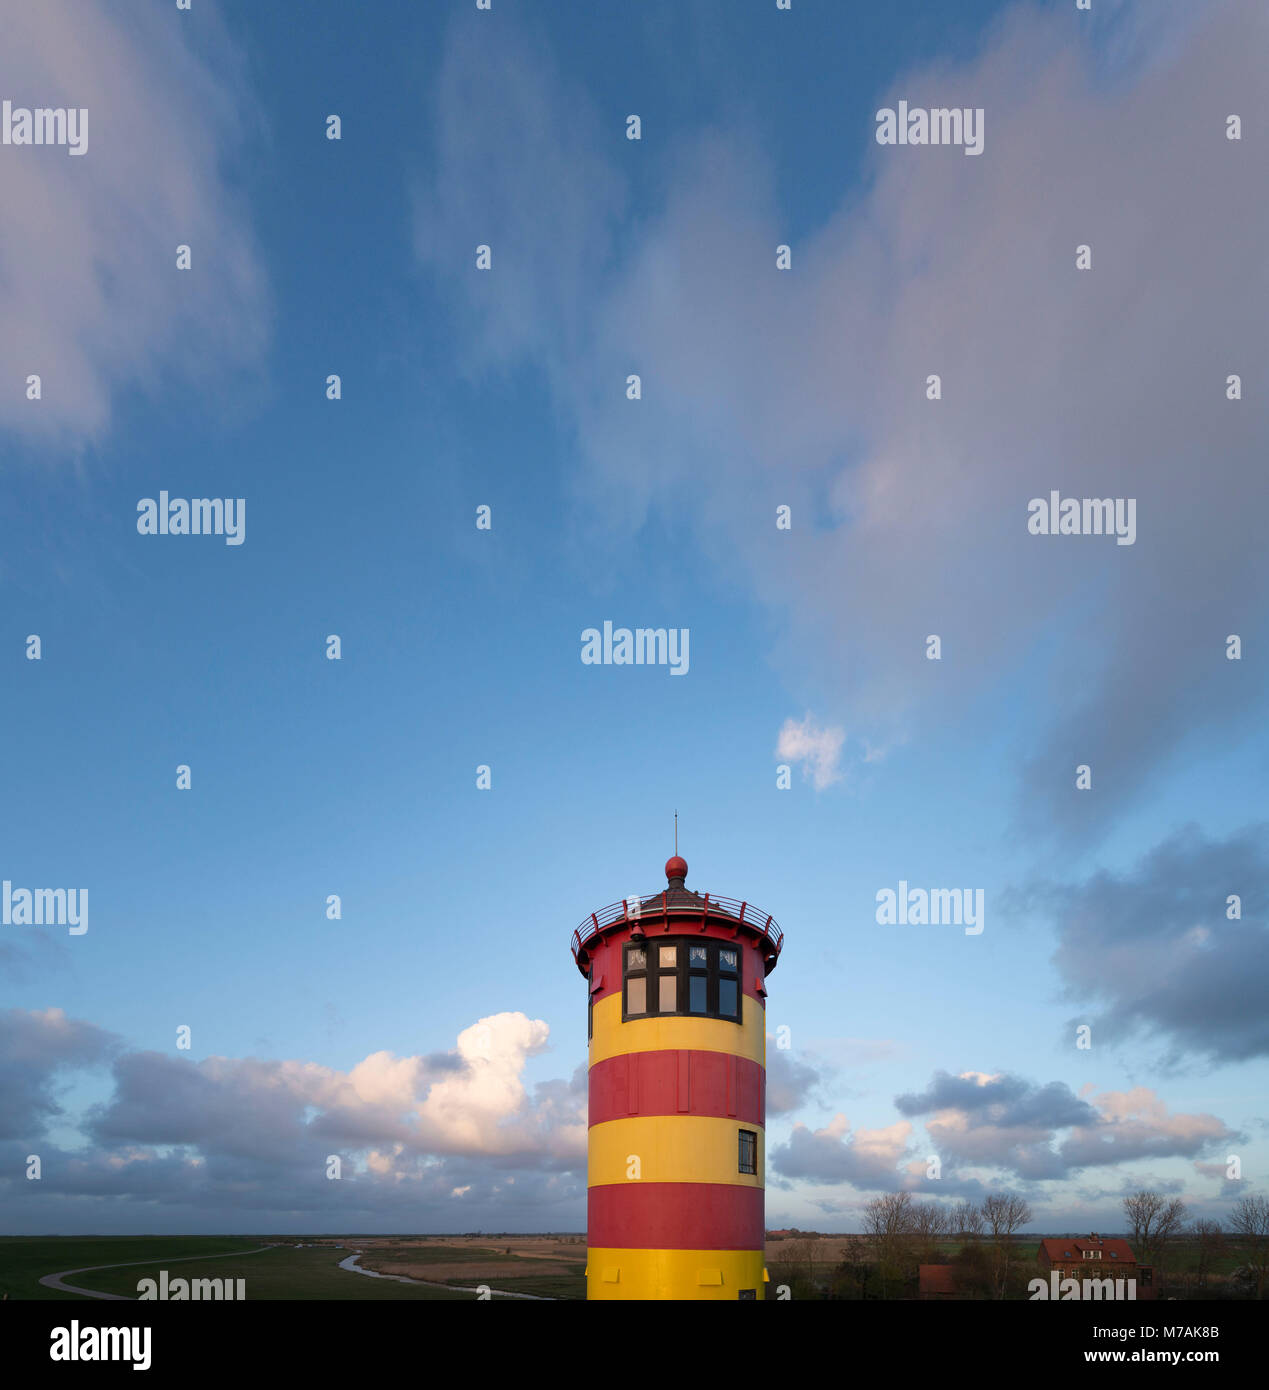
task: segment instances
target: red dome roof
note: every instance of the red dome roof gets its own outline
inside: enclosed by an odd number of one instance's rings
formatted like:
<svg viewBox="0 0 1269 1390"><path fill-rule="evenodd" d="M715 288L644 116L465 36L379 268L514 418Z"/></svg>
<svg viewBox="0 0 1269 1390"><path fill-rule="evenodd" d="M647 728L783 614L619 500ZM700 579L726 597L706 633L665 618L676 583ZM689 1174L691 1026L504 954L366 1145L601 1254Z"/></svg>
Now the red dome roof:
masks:
<svg viewBox="0 0 1269 1390"><path fill-rule="evenodd" d="M676 855L667 860L665 867L665 873L668 880L685 878L688 872L687 862L681 857Z"/></svg>

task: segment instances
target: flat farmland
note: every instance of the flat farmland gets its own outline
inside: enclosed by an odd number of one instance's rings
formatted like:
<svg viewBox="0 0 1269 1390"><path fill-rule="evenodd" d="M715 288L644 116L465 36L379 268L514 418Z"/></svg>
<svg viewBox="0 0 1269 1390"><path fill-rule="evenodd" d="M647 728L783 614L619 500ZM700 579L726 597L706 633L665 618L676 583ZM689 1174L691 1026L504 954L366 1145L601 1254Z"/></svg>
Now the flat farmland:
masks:
<svg viewBox="0 0 1269 1390"><path fill-rule="evenodd" d="M409 1238L368 1238L357 1243L363 1252L359 1264L380 1273L471 1287L482 1285L503 1291L550 1298L585 1299L585 1247L579 1237L535 1236L471 1237L438 1236Z"/></svg>
<svg viewBox="0 0 1269 1390"><path fill-rule="evenodd" d="M476 1287L553 1299L585 1298L585 1247L577 1237L381 1237L158 1236L154 1237L60 1237L0 1238L0 1298L84 1301L89 1296L40 1284L41 1277L76 1270L64 1282L79 1288L131 1298L138 1297L138 1282L167 1271L169 1288L173 1280L244 1280L246 1300L378 1300L471 1301ZM376 1278L339 1266L357 1251L360 1268L389 1277Z"/></svg>

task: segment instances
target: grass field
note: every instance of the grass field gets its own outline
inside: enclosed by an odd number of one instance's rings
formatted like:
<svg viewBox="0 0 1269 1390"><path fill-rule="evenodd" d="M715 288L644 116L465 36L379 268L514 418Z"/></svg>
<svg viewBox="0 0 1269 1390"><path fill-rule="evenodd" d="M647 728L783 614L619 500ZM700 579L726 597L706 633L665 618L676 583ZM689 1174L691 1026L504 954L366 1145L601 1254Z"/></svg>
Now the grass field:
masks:
<svg viewBox="0 0 1269 1390"><path fill-rule="evenodd" d="M325 1236L307 1237L217 1236L0 1238L0 1296L16 1299L82 1299L38 1284L42 1275L92 1266L144 1262L72 1276L69 1283L135 1298L138 1281L166 1268L170 1279L245 1279L247 1300L470 1301L477 1286L556 1299L585 1299L585 1245L575 1236ZM807 1279L826 1287L855 1237L837 1235L808 1239L770 1241L766 1254L772 1282L800 1285ZM1248 1254L1230 1242L1210 1263L1208 1288L1214 1295ZM1168 1253L1169 1286L1176 1289L1198 1252L1191 1241L1180 1241ZM405 1284L340 1269L338 1264L355 1250L361 1250L360 1264L366 1269L430 1282L426 1284ZM1034 1266L1038 1240L1015 1241L1014 1259L1020 1268ZM937 1244L944 1258L954 1255L960 1242L941 1241ZM238 1256L229 1253L268 1244L270 1248ZM183 1256L221 1256L228 1257L184 1260Z"/></svg>
<svg viewBox="0 0 1269 1390"><path fill-rule="evenodd" d="M0 1295L13 1299L75 1299L79 1297L44 1287L37 1282L44 1275L74 1268L135 1260L172 1258L192 1254L213 1255L231 1251L248 1249L261 1242L259 1237L184 1236L154 1237L0 1237ZM86 1287L101 1288L87 1276L81 1281Z"/></svg>
<svg viewBox="0 0 1269 1390"><path fill-rule="evenodd" d="M118 1264L128 1267L96 1270L69 1278L71 1285L136 1298L138 1282L167 1269L169 1279L244 1279L247 1300L472 1301L472 1292L374 1278L339 1268L339 1263L359 1247L363 1268L470 1288L484 1284L496 1289L554 1298L585 1298L584 1249L574 1246L563 1257L538 1252L550 1244L541 1238L505 1237L499 1247L459 1238L460 1244L443 1243L447 1238L339 1238L314 1238L321 1243L295 1245L296 1237L285 1237L287 1243L257 1250L267 1237L180 1237L0 1238L0 1295L13 1299L84 1300L84 1296L47 1288L38 1282L43 1275L87 1267ZM192 1254L223 1258L184 1259ZM525 1247L530 1253L514 1253L516 1247Z"/></svg>
<svg viewBox="0 0 1269 1390"><path fill-rule="evenodd" d="M136 1297L138 1279L158 1276L159 1269L167 1268L169 1279L244 1279L246 1300L432 1301L471 1300L472 1295L372 1278L337 1267L351 1251L319 1246L299 1248L279 1246L252 1255L166 1265L161 1260L151 1266L99 1271L72 1281L89 1288Z"/></svg>
<svg viewBox="0 0 1269 1390"><path fill-rule="evenodd" d="M361 1265L376 1271L473 1287L481 1283L503 1291L562 1299L585 1299L585 1245L551 1236L508 1236L494 1244L486 1238L446 1237L367 1241Z"/></svg>

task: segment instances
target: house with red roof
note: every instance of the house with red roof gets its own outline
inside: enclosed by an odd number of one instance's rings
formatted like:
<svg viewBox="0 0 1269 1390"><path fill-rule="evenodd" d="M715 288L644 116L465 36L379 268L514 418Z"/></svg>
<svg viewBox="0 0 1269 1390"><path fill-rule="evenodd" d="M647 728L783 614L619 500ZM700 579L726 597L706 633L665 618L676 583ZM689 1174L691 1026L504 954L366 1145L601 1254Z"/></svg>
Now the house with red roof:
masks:
<svg viewBox="0 0 1269 1390"><path fill-rule="evenodd" d="M1136 1281L1136 1295L1138 1299L1153 1298L1153 1271L1151 1267L1139 1265L1132 1249L1125 1239L1099 1236L1096 1232L1092 1234L1041 1239L1038 1255L1039 1266L1046 1275L1055 1270L1061 1278L1131 1279Z"/></svg>

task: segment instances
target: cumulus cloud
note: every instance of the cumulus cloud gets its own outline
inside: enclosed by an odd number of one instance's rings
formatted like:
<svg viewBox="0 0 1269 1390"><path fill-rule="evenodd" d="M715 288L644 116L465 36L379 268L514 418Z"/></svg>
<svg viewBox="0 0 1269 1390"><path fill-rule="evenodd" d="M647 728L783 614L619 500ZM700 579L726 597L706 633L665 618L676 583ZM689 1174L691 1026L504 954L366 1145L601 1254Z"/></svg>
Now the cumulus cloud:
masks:
<svg viewBox="0 0 1269 1390"><path fill-rule="evenodd" d="M801 1179L814 1183L850 1183L859 1188L894 1188L897 1180L897 1165L906 1152L913 1126L905 1120L885 1128L852 1130L845 1114L838 1113L826 1127L814 1130L803 1124L796 1124L788 1140L772 1149L768 1161L783 1179Z"/></svg>
<svg viewBox="0 0 1269 1390"><path fill-rule="evenodd" d="M57 1088L70 1072L106 1062L119 1046L119 1040L106 1031L83 1021L69 1019L62 1009L52 1008L42 1011L12 1009L0 1014L0 1138L33 1140L44 1133L50 1121L63 1114L57 1098Z"/></svg>
<svg viewBox="0 0 1269 1390"><path fill-rule="evenodd" d="M766 1072L766 1105L768 1115L787 1114L800 1108L811 1096L815 1088L824 1078L820 1068L808 1061L795 1059L790 1050L768 1046Z"/></svg>
<svg viewBox="0 0 1269 1390"><path fill-rule="evenodd" d="M221 370L255 366L269 331L265 281L236 189L224 170L226 161L255 130L243 113L252 109L234 52L210 9L199 18L200 55L191 50L185 26L159 7L130 7L127 13L103 0L46 0L43 4L6 6L4 43L0 50L0 90L17 105L87 108L88 147L81 157L58 147L9 146L0 151L5 189L0 215L0 378L11 384L0 395L0 428L59 444L98 438L109 424L112 395L122 387L158 388L176 372L208 382ZM41 376L42 400L26 400L25 383L29 374ZM193 270L176 271L177 245L191 246Z"/></svg>
<svg viewBox="0 0 1269 1390"><path fill-rule="evenodd" d="M385 1218L432 1211L444 1230L456 1188L471 1207L501 1209L509 1229L553 1209L571 1213L562 1224L578 1225L585 1188L586 1087L584 1067L570 1078L525 1085L523 1067L548 1043L548 1025L516 1011L490 1015L461 1032L451 1052L405 1057L377 1051L345 1071L302 1060L210 1057L199 1061L153 1052L125 1051L112 1036L59 1012L13 1011L0 1017L0 1171L19 1174L24 1156L58 1111L53 1085L72 1069L112 1061L113 1092L81 1118L84 1147L71 1152L40 1144L44 1175L37 1191L13 1177L0 1183L10 1230L39 1219L74 1197L107 1197L187 1212L214 1212L232 1228L235 1211L323 1214L344 1229L361 1218ZM340 1156L345 1171L338 1184L325 1178L329 1154Z"/></svg>
<svg viewBox="0 0 1269 1390"><path fill-rule="evenodd" d="M1269 1018L1263 1004L1269 989L1269 827L1257 824L1222 839L1210 839L1194 826L1181 829L1150 851L1134 868L1119 875L1104 870L1077 882L1040 881L1017 893L1018 905L1037 909L1053 919L1059 941L1053 960L1070 994L1089 1010L1077 1022L1091 1024L1095 1037L1110 1041L1142 1034L1164 1040L1166 1062L1174 1064L1186 1057L1235 1062L1269 1054ZM1239 897L1241 917L1230 920L1226 900Z"/></svg>
<svg viewBox="0 0 1269 1390"><path fill-rule="evenodd" d="M939 1111L955 1110L965 1114L989 1116L994 1123L1005 1126L1034 1126L1044 1130L1093 1121L1096 1113L1063 1083L1050 1083L1040 1088L1018 1077L1004 1074L991 1075L970 1071L957 1076L939 1070L924 1092L897 1096L894 1103L901 1114L913 1116Z"/></svg>
<svg viewBox="0 0 1269 1390"><path fill-rule="evenodd" d="M454 1054L398 1058L387 1052L373 1053L345 1073L313 1063L212 1057L196 1063L157 1053L130 1053L115 1064L115 1095L92 1115L92 1131L99 1140L153 1145L195 1143L205 1150L246 1157L295 1159L314 1144L376 1145L381 1156L392 1142L399 1153L549 1160L561 1167L585 1154L584 1100L571 1088L547 1085L530 1094L521 1077L527 1058L544 1049L550 1032L545 1022L510 1012L489 1016L461 1032Z"/></svg>
<svg viewBox="0 0 1269 1390"><path fill-rule="evenodd" d="M1066 1178L1084 1169L1140 1160L1199 1156L1236 1135L1215 1115L1170 1113L1162 1099L1147 1086L1078 1097L1062 1082L1039 1085L1010 1074L967 1073L957 1076L938 1071L924 1093L896 1096L896 1108L904 1115L924 1117L925 1128L947 1167L990 1167L1030 1181Z"/></svg>

